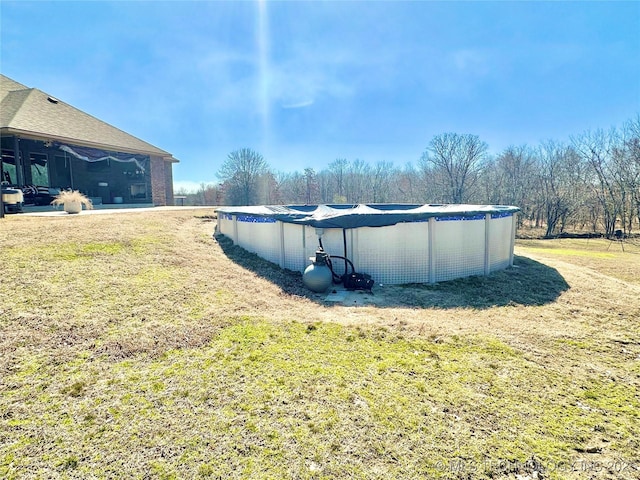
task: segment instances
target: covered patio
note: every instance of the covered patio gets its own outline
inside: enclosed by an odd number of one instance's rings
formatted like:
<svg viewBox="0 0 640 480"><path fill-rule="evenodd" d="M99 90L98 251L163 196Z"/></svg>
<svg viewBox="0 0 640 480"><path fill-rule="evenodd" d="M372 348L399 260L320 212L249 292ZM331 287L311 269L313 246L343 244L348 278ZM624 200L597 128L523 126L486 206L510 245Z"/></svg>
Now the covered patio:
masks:
<svg viewBox="0 0 640 480"><path fill-rule="evenodd" d="M91 199L95 205L174 205L172 165L178 161L171 154L91 116L40 90L28 87L0 74L0 122L1 141L0 180L4 188L19 188L23 193L25 206L47 206L61 189L79 190Z"/></svg>

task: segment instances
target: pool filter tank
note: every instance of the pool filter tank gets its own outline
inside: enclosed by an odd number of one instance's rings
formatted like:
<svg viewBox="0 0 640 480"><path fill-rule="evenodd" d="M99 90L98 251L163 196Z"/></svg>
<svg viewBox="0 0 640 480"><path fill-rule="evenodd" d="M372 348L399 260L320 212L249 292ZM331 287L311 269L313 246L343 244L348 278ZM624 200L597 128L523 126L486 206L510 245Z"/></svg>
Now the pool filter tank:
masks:
<svg viewBox="0 0 640 480"><path fill-rule="evenodd" d="M327 263L329 255L321 249L318 249L315 254L315 257L310 257L312 264L306 268L303 274L303 282L306 287L315 292L320 293L326 291L332 283L332 273L330 268Z"/></svg>

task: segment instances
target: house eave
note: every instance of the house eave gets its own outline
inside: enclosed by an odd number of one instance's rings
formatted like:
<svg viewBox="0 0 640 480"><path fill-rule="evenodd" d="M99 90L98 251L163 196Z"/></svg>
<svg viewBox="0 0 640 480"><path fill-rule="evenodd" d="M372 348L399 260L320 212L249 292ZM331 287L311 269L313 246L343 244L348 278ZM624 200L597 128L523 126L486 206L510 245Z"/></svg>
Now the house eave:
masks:
<svg viewBox="0 0 640 480"><path fill-rule="evenodd" d="M0 132L3 135L13 135L22 138L46 142L47 141L53 141L63 143L67 143L80 146L100 149L106 151L128 153L146 155L160 157L169 162L176 163L180 162L169 153L160 149L156 150L149 150L137 149L115 145L106 144L78 139L46 134L7 127L1 127Z"/></svg>

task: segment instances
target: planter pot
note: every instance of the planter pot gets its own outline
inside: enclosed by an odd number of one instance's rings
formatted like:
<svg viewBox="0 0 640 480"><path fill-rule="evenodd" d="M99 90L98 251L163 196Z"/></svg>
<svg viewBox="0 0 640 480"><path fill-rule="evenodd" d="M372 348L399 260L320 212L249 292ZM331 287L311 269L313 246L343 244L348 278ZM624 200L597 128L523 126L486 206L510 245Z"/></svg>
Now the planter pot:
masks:
<svg viewBox="0 0 640 480"><path fill-rule="evenodd" d="M82 210L82 203L78 201L66 201L64 204L64 211L70 214L77 214L81 212Z"/></svg>

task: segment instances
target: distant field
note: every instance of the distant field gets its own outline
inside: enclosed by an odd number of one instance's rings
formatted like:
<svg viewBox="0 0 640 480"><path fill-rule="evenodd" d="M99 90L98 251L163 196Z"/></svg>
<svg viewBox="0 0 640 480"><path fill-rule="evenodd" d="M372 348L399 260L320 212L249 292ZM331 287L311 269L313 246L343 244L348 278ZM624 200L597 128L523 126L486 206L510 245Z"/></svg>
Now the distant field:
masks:
<svg viewBox="0 0 640 480"><path fill-rule="evenodd" d="M212 238L215 220L207 210L45 217L9 216L0 222L0 478L128 478L151 479L218 478L294 479L375 478L518 479L640 479L640 246L601 240L518 240L515 267L489 276L457 280L436 285L380 287L345 304L330 304L302 287L300 274L283 271L221 239Z"/></svg>
<svg viewBox="0 0 640 480"><path fill-rule="evenodd" d="M549 258L562 260L578 266L582 266L597 272L635 284L640 286L640 266L638 256L640 256L640 238L636 238L622 241L614 241L601 238L599 239L564 239L542 240L521 240L517 243L522 252L527 252L532 254L541 253Z"/></svg>

